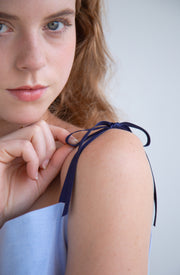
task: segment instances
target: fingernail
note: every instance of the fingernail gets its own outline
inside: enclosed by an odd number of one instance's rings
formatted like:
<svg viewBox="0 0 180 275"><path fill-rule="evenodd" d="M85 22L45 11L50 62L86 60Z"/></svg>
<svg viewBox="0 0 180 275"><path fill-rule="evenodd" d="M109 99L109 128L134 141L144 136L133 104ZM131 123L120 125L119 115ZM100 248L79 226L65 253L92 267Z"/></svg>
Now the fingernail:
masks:
<svg viewBox="0 0 180 275"><path fill-rule="evenodd" d="M76 145L79 141L73 136L70 136L69 140L70 144Z"/></svg>
<svg viewBox="0 0 180 275"><path fill-rule="evenodd" d="M50 160L45 160L42 164L42 168L45 170L47 168L49 161Z"/></svg>

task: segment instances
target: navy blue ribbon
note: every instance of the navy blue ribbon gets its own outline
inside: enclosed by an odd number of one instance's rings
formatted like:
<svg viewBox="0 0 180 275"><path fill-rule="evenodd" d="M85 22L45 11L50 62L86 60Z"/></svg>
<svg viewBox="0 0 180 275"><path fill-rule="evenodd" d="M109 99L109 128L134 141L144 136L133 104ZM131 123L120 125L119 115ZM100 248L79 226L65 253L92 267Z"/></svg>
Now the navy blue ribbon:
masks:
<svg viewBox="0 0 180 275"><path fill-rule="evenodd" d="M129 122L123 122L119 123L119 122L114 123L106 121L102 121L98 123L93 127L89 129L81 130L71 133L66 139L66 143L72 146L77 147L78 147L78 149L71 162L67 173L59 201L65 203L64 209L62 215L65 216L68 212L70 202L74 183L77 165L78 160L81 153L86 147L86 146L106 131L110 129L120 129L132 132L130 128L134 128L144 132L147 138L147 143L143 146L145 147L149 145L151 141L148 132L144 129L136 125ZM86 132L82 139L81 139L79 143L75 144L75 145L70 143L69 140L70 136L82 131ZM157 197L155 181L152 169L151 167L154 185L154 199L155 209L154 222L154 226L156 225L157 211Z"/></svg>

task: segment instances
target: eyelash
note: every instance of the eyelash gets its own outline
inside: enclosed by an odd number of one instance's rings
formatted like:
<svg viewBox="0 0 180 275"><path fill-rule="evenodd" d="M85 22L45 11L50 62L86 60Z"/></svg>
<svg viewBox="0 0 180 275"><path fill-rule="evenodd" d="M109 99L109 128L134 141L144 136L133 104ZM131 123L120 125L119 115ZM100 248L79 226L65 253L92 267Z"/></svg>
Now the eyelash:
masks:
<svg viewBox="0 0 180 275"><path fill-rule="evenodd" d="M12 29L10 28L6 22L0 21L0 26L3 27L1 26L6 26L7 30L6 31L1 33L0 31L0 35L8 32L11 32Z"/></svg>
<svg viewBox="0 0 180 275"><path fill-rule="evenodd" d="M52 21L48 23L47 24L44 28L46 30L50 31L52 33L61 33L65 31L66 31L67 28L73 25L68 21L70 20L64 19L60 18L62 19L57 19ZM53 30L49 29L48 25L52 23L59 23L65 25L59 30Z"/></svg>
<svg viewBox="0 0 180 275"><path fill-rule="evenodd" d="M55 34L58 33L56 34L62 33L67 30L68 26L69 27L73 25L68 21L70 20L60 18L55 20L54 20L47 23L43 28L43 30L46 30L50 32ZM62 28L59 29L61 30L53 30L49 29L48 25L52 23L58 23L63 24ZM12 31L12 28L8 26L7 22L0 21L0 27L6 26L7 30L5 32L1 32L0 30L0 35L3 35L4 34Z"/></svg>

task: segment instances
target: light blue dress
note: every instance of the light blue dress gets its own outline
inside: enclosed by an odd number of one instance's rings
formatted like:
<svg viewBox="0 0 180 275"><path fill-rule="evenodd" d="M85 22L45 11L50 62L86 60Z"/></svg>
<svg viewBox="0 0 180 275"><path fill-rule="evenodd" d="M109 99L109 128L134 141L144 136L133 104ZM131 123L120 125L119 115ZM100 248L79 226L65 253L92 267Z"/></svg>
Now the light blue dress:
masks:
<svg viewBox="0 0 180 275"><path fill-rule="evenodd" d="M54 205L41 209L30 212L7 222L0 231L0 275L61 275L65 274L67 251L67 215L62 217L64 205L62 202Z"/></svg>
<svg viewBox="0 0 180 275"><path fill-rule="evenodd" d="M0 229L0 275L65 275L67 257L68 245L67 227L68 219L68 212L75 176L77 164L80 155L86 146L96 138L107 130L115 128L130 131L130 127L138 128L144 132L147 136L147 142L145 146L150 145L150 138L147 132L142 128L129 122L117 123L103 122L98 123L94 128L86 130L86 133L78 145L78 149L69 167L60 197L60 202L54 205L30 212L9 221ZM157 207L155 182L154 185L155 218L154 225L156 221L156 209ZM69 145L69 136L66 141Z"/></svg>

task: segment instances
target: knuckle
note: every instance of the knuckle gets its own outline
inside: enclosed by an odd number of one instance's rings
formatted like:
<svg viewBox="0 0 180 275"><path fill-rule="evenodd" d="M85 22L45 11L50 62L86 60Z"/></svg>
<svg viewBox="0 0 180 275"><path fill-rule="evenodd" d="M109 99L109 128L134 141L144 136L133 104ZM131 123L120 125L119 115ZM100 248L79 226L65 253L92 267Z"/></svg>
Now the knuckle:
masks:
<svg viewBox="0 0 180 275"><path fill-rule="evenodd" d="M22 146L24 147L21 147L25 149L23 150L28 150L32 148L32 145L30 141L28 140L22 140Z"/></svg>
<svg viewBox="0 0 180 275"><path fill-rule="evenodd" d="M6 149L5 144L1 143L0 148L0 161L2 161L5 155L6 157L7 153Z"/></svg>
<svg viewBox="0 0 180 275"><path fill-rule="evenodd" d="M37 124L33 126L33 134L39 134L41 130L41 127Z"/></svg>
<svg viewBox="0 0 180 275"><path fill-rule="evenodd" d="M56 148L55 143L54 143L48 146L48 148L47 152L50 156L51 155L55 152Z"/></svg>
<svg viewBox="0 0 180 275"><path fill-rule="evenodd" d="M11 155L10 154L9 152L8 154L7 143L4 141L0 143L0 156L0 160L3 160L1 158L3 158L7 156L7 155Z"/></svg>
<svg viewBox="0 0 180 275"><path fill-rule="evenodd" d="M44 120L40 120L42 121L39 121L37 125L39 125L41 127L46 127L47 126L47 122Z"/></svg>

